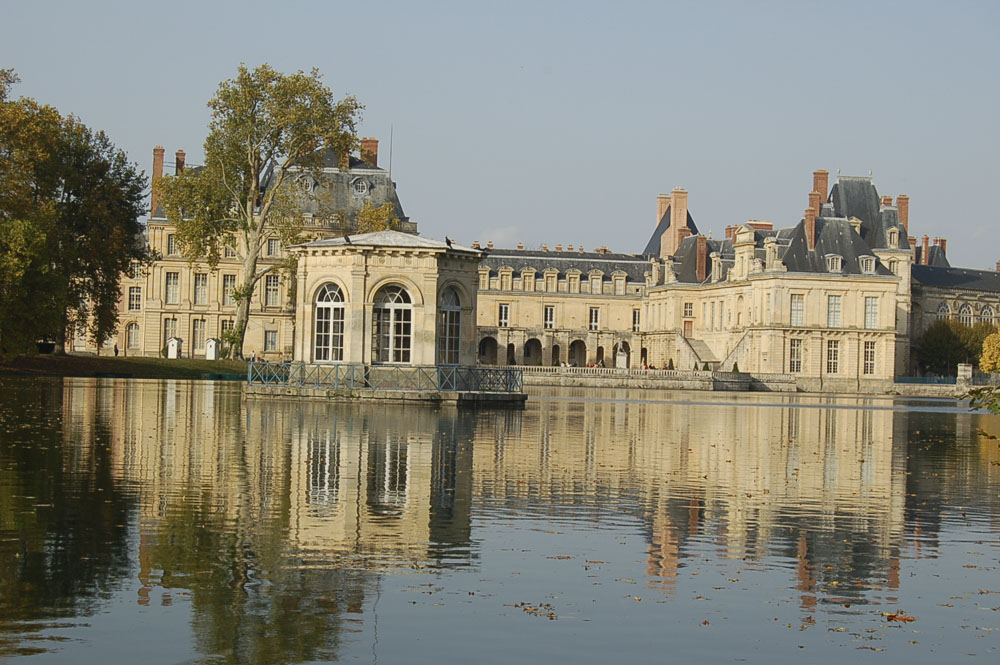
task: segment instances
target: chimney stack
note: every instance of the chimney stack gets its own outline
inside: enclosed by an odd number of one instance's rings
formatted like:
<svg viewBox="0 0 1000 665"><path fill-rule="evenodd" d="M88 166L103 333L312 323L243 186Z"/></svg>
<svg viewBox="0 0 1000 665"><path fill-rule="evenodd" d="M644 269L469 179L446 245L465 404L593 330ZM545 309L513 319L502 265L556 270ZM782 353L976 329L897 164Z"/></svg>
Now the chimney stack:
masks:
<svg viewBox="0 0 1000 665"><path fill-rule="evenodd" d="M687 208L688 194L683 188L675 188L668 198L670 207L670 229L661 236L660 247L660 257L664 258L674 254L681 241L681 229L687 229Z"/></svg>
<svg viewBox="0 0 1000 665"><path fill-rule="evenodd" d="M815 250L815 219L816 215L814 209L810 207L805 210L805 216L804 229L806 240L808 250Z"/></svg>
<svg viewBox="0 0 1000 665"><path fill-rule="evenodd" d="M151 189L151 197L150 212L151 216L155 214L159 205L160 195L161 179L163 175L163 170L165 149L161 146L155 146L153 152L153 173Z"/></svg>
<svg viewBox="0 0 1000 665"><path fill-rule="evenodd" d="M555 247L555 251L560 252L564 251L563 250L562 244L557 244Z"/></svg>
<svg viewBox="0 0 1000 665"><path fill-rule="evenodd" d="M1000 273L1000 260L998 260L996 264L996 272Z"/></svg>
<svg viewBox="0 0 1000 665"><path fill-rule="evenodd" d="M478 240L474 240L476 241L473 241L472 246L473 249L480 249L480 244Z"/></svg>
<svg viewBox="0 0 1000 665"><path fill-rule="evenodd" d="M904 232L908 232L908 218L909 196L904 194L899 194L896 199L896 206L898 210L898 218L904 229Z"/></svg>
<svg viewBox="0 0 1000 665"><path fill-rule="evenodd" d="M574 246L572 245L568 245L567 250L567 251L572 252L574 251Z"/></svg>
<svg viewBox="0 0 1000 665"><path fill-rule="evenodd" d="M946 257L947 255L946 249L947 243L947 238L943 237L939 239L939 245L941 249L942 255L943 253Z"/></svg>
<svg viewBox="0 0 1000 665"><path fill-rule="evenodd" d="M671 204L671 198L669 194L660 194L657 198L657 212L655 224L658 225L663 216Z"/></svg>
<svg viewBox="0 0 1000 665"><path fill-rule="evenodd" d="M925 235L922 238L922 251L920 259L920 265L928 265L929 251L929 236Z"/></svg>
<svg viewBox="0 0 1000 665"><path fill-rule="evenodd" d="M494 244L492 240L487 242L487 249L493 250L492 249L494 248Z"/></svg>
<svg viewBox="0 0 1000 665"><path fill-rule="evenodd" d="M378 140L373 137L363 137L360 142L360 156L361 160L372 166L378 167Z"/></svg>
<svg viewBox="0 0 1000 665"><path fill-rule="evenodd" d="M888 195L883 195L881 198L881 206L886 207L891 207L893 202L892 196Z"/></svg>
<svg viewBox="0 0 1000 665"><path fill-rule="evenodd" d="M809 206L814 212L815 217L820 217L820 210L821 194L815 190L809 193Z"/></svg>
<svg viewBox="0 0 1000 665"><path fill-rule="evenodd" d="M734 237L736 228L739 228L735 225L728 225L725 229L725 235L726 239L731 239Z"/></svg>
<svg viewBox="0 0 1000 665"><path fill-rule="evenodd" d="M542 244L541 249L542 251L546 252L548 251L548 247L547 244Z"/></svg>
<svg viewBox="0 0 1000 665"><path fill-rule="evenodd" d="M702 235L698 235L696 240L697 244L696 249L696 277L698 282L702 282L706 279L707 273L707 238Z"/></svg>
<svg viewBox="0 0 1000 665"><path fill-rule="evenodd" d="M517 249L520 250L524 250L524 246L523 242L518 242L517 245Z"/></svg>
<svg viewBox="0 0 1000 665"><path fill-rule="evenodd" d="M181 150L177 150L175 153L175 175L180 175L184 171L186 155L185 151Z"/></svg>
<svg viewBox="0 0 1000 665"><path fill-rule="evenodd" d="M585 246L581 245L579 247L579 253L584 253L584 247Z"/></svg>
<svg viewBox="0 0 1000 665"><path fill-rule="evenodd" d="M820 203L824 203L828 200L829 172L824 169L820 169L813 172L813 186L812 191L817 191L820 195Z"/></svg>

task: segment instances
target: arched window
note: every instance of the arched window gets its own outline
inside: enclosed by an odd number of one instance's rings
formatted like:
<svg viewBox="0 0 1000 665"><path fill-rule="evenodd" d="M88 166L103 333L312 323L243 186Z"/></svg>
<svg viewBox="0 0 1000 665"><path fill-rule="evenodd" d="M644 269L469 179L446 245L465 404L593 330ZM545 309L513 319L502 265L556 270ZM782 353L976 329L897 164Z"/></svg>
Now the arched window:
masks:
<svg viewBox="0 0 1000 665"><path fill-rule="evenodd" d="M326 283L319 290L316 297L315 310L315 336L314 359L318 361L343 361L344 309L344 300L342 291L338 286L332 283Z"/></svg>
<svg viewBox="0 0 1000 665"><path fill-rule="evenodd" d="M410 296L405 289L397 285L387 285L378 290L374 299L373 322L372 361L378 363L409 363L411 358L412 322L412 308Z"/></svg>
<svg viewBox="0 0 1000 665"><path fill-rule="evenodd" d="M126 328L126 348L130 350L138 350L140 347L140 329L138 323L130 323Z"/></svg>
<svg viewBox="0 0 1000 665"><path fill-rule="evenodd" d="M461 301L455 287L449 287L443 292L439 308L438 349L438 363L449 365L457 365L460 361L461 312Z"/></svg>
<svg viewBox="0 0 1000 665"><path fill-rule="evenodd" d="M980 322L991 325L995 324L995 316L993 308L989 305L985 305L980 311L979 318Z"/></svg>
<svg viewBox="0 0 1000 665"><path fill-rule="evenodd" d="M937 309L936 314L938 320L946 320L950 318L950 309L946 302L942 302Z"/></svg>
<svg viewBox="0 0 1000 665"><path fill-rule="evenodd" d="M969 304L965 304L960 307L959 314L959 318L960 322L966 325L972 325L973 319L973 315L972 308Z"/></svg>

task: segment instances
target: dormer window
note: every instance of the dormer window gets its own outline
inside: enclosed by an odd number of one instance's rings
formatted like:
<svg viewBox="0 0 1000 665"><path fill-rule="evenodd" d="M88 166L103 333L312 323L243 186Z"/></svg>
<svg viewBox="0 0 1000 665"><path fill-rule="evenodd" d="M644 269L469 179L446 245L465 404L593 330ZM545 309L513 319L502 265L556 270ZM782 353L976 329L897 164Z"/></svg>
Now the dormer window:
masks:
<svg viewBox="0 0 1000 665"><path fill-rule="evenodd" d="M899 237L899 233L898 229L893 228L888 231L887 238L888 246L891 248L898 248Z"/></svg>
<svg viewBox="0 0 1000 665"><path fill-rule="evenodd" d="M842 271L842 257L838 255L826 255L826 259L828 272L834 273L838 273Z"/></svg>
<svg viewBox="0 0 1000 665"><path fill-rule="evenodd" d="M859 258L859 262L860 266L862 272L866 274L874 274L875 270L875 258L870 256L864 256Z"/></svg>
<svg viewBox="0 0 1000 665"><path fill-rule="evenodd" d="M369 186L367 182L363 179L358 178L353 184L353 188L354 194L358 196L362 196L366 195L369 191Z"/></svg>

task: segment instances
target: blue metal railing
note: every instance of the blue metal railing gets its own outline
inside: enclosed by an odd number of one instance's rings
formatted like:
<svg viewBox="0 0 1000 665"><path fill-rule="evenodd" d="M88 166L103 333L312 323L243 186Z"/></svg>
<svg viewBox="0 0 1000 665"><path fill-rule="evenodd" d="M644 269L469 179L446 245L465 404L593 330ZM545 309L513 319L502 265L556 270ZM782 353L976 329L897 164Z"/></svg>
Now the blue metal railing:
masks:
<svg viewBox="0 0 1000 665"><path fill-rule="evenodd" d="M523 374L521 369L448 366L401 366L387 365L278 363L256 360L248 362L247 385L266 385L354 390L460 391L516 393L523 391Z"/></svg>
<svg viewBox="0 0 1000 665"><path fill-rule="evenodd" d="M899 383L914 384L937 385L955 385L957 381L956 377L932 376L895 376L894 382Z"/></svg>

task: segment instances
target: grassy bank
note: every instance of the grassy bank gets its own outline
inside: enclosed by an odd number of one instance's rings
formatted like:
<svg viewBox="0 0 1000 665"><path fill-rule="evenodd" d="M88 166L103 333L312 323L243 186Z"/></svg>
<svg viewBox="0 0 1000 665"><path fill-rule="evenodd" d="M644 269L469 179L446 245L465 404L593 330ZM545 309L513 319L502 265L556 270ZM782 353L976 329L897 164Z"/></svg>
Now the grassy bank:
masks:
<svg viewBox="0 0 1000 665"><path fill-rule="evenodd" d="M96 377L154 378L186 379L223 378L217 375L246 375L246 362L235 360L208 361L199 359L185 359L169 360L161 358L129 357L104 357L77 355L54 356L40 355L0 361L0 375L33 376Z"/></svg>

